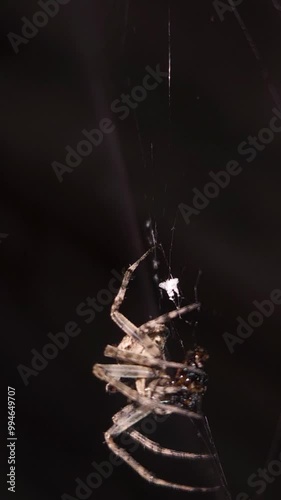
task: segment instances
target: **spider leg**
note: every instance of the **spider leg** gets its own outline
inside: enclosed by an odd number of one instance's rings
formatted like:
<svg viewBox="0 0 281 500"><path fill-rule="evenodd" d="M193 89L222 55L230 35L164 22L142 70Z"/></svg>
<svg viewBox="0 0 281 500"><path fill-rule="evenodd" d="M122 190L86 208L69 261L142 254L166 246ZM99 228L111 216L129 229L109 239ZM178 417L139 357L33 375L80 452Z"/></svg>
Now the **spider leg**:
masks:
<svg viewBox="0 0 281 500"><path fill-rule="evenodd" d="M152 451L152 452L161 454L167 456L171 456L177 458L201 459L213 459L212 455L208 454L199 454L187 452L178 451L167 448L162 447L157 443L144 436L136 430L132 429L132 430L129 429L125 432L130 435L133 439L141 444L145 447Z"/></svg>
<svg viewBox="0 0 281 500"><path fill-rule="evenodd" d="M129 404L113 416L112 420L114 424L108 431L112 437L117 436L124 432L130 435L134 440L155 453L162 454L166 456L172 456L176 458L203 459L209 459L214 458L209 454L200 454L178 451L162 447L157 443L144 436L140 432L130 428L135 424L151 413L150 410L145 410L144 407L136 407L132 404Z"/></svg>
<svg viewBox="0 0 281 500"><path fill-rule="evenodd" d="M170 378L169 375L161 373L157 370L152 369L144 366L139 365L117 364L103 364L105 365L96 364L96 369L100 370L101 366L106 376L107 375L118 379L121 378L134 378L138 379L141 378L145 379L158 378Z"/></svg>
<svg viewBox="0 0 281 500"><path fill-rule="evenodd" d="M127 453L124 449L120 447L114 442L113 437L119 435L124 432L130 436L135 441L155 453L161 454L165 456L170 456L175 458L200 459L211 459L212 455L198 454L185 452L181 452L162 447L157 443L147 438L137 431L130 428L135 424L150 414L150 410L147 410L143 407L136 408L133 404L130 404L114 415L112 419L114 424L105 434L105 439L109 447L115 454L123 459L143 477L148 480L147 475L151 473L135 461L132 456ZM178 484L174 483L164 482L160 479L161 482L156 484L178 488ZM142 472L145 471L146 475L142 475L140 471L141 467ZM211 491L213 488L209 488L206 491ZM136 468L133 465L141 466ZM189 491L196 491L198 490L188 490ZM187 489L183 484L185 490ZM155 482L154 480L150 482ZM204 491L204 489L199 491Z"/></svg>
<svg viewBox="0 0 281 500"><path fill-rule="evenodd" d="M127 416L136 410L137 407L132 403L124 407L116 413L113 415L112 420L115 424L119 419L119 422L122 418ZM142 407L138 407L138 409L140 408Z"/></svg>
<svg viewBox="0 0 281 500"><path fill-rule="evenodd" d="M106 373L106 365L96 364L93 368L93 372L95 376L104 381L108 383L120 392L131 400L137 403L141 406L143 406L147 409L150 409L150 412L154 410L158 406L159 402L157 400L153 400L145 396L140 395L138 392L114 377L111 376Z"/></svg>
<svg viewBox="0 0 281 500"><path fill-rule="evenodd" d="M154 357L159 357L161 354L160 350L158 347L150 338L145 332L140 331L138 327L129 320L120 312L116 311L114 314L114 318L111 314L112 318L115 322L127 335L135 340L144 347L148 354Z"/></svg>
<svg viewBox="0 0 281 500"><path fill-rule="evenodd" d="M154 391L154 394L156 394L160 396L161 397L171 394L176 394L180 392L180 388L176 386L163 386L157 385Z"/></svg>
<svg viewBox="0 0 281 500"><path fill-rule="evenodd" d="M157 407L158 403L155 399L155 401L148 398L140 395L138 392L114 377L111 376L106 373L106 365L95 364L93 368L93 372L95 376L104 381L108 383L115 388L120 392L131 400L136 402L140 405L145 407L150 408L150 411Z"/></svg>
<svg viewBox="0 0 281 500"><path fill-rule="evenodd" d="M105 349L104 354L106 357L115 358L119 361L129 361L135 364L139 364L145 366L151 367L168 368L177 368L184 369L188 371L202 375L204 372L201 370L194 367L190 368L184 364L165 360L148 356L141 354L134 353L127 350L123 350L113 346L107 345Z"/></svg>
<svg viewBox="0 0 281 500"><path fill-rule="evenodd" d="M142 332L140 334L138 327L137 327L121 313L119 311L125 297L125 294L131 278L134 272L140 263L142 261L150 254L154 247L152 247L133 264L125 271L121 285L119 290L115 298L111 307L111 317L114 322L129 336L133 338L139 342L145 349L147 349L152 356L160 356L160 351L156 345L147 335Z"/></svg>
<svg viewBox="0 0 281 500"><path fill-rule="evenodd" d="M183 307L182 308L173 310L147 322L139 327L139 333L145 333L149 334L150 332L154 332L157 325L165 324L166 322L170 321L175 318L192 311L198 309L200 309L201 304L199 303L194 303Z"/></svg>
<svg viewBox="0 0 281 500"><path fill-rule="evenodd" d="M151 253L154 248L155 247L151 247L148 251L141 256L136 262L129 266L127 270L125 271L121 285L119 290L115 298L111 308L111 316L114 321L115 321L115 315L116 311L119 311L121 305L124 299L126 291L133 273L142 261Z"/></svg>
<svg viewBox="0 0 281 500"><path fill-rule="evenodd" d="M163 480L164 479L159 478L149 471L135 460L127 451L116 444L114 440L110 428L105 434L105 440L110 450L116 454L117 456L121 458L133 469L142 477L149 482L158 485L172 488L185 491L194 492L207 492L216 491L220 488L219 486L213 487L196 487L191 486L183 485Z"/></svg>
<svg viewBox="0 0 281 500"><path fill-rule="evenodd" d="M153 398L140 395L135 389L133 389L119 380L106 374L104 366L107 365L95 364L93 368L93 372L96 377L108 383L115 388L121 393L130 399L146 409L150 409L150 412L154 411L158 414L162 414L177 413L182 414L191 418L202 419L201 415L186 409L182 409L178 407L162 403L158 400Z"/></svg>
<svg viewBox="0 0 281 500"><path fill-rule="evenodd" d="M129 404L120 411L113 416L112 420L114 424L107 432L109 432L111 436L117 436L126 431L132 426L145 417L151 413L151 409L146 409L142 406L137 407L133 404Z"/></svg>

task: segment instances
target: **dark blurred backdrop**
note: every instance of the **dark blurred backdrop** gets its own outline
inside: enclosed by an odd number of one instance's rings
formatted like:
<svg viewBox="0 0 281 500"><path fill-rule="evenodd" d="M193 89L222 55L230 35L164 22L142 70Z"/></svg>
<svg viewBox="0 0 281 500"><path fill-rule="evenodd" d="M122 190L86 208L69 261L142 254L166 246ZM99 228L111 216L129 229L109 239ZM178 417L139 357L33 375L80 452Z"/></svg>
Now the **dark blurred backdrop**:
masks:
<svg viewBox="0 0 281 500"><path fill-rule="evenodd" d="M273 290L281 288L280 255L280 173L281 145L278 131L252 159L236 150L240 143L268 128L275 108L281 112L281 2L277 0L237 0L234 12L225 1L198 0L194 2L177 1L93 0L46 2L9 0L2 2L1 31L3 36L1 84L2 148L1 168L0 265L2 356L1 420L3 491L1 498L44 500L75 498L76 478L83 480L94 470L91 464L109 459L102 433L111 425L111 416L125 403L124 397L105 395L104 385L92 376L92 364L103 360L104 345L118 343L123 335L110 319L110 293L97 295L107 289L112 278L140 256L149 246L145 224L150 217L157 225L159 238L168 256L173 234L172 275L179 277L186 303L193 300L193 288L199 269L203 271L198 292L203 305L196 336L210 353L208 368L210 383L204 405L233 499L280 499L281 473L271 480L262 496L256 497L258 488L248 484L248 478L271 461L280 459L280 430L278 426L280 411L280 304L244 342L235 344L231 353L223 336L225 332L236 335L238 315L246 320L255 307L252 302L268 299ZM84 492L85 498L175 498L176 492L149 485L125 465L120 466L91 493ZM148 260L133 281L123 311L138 325L159 313L158 298L153 285L153 268ZM230 160L236 160L243 169L200 213L192 215L188 225L182 214L183 205L192 206L195 187L201 192L210 180L209 171L223 171ZM112 102L141 84L149 68L168 72L170 55L170 81L165 77L125 119L111 108ZM16 494L7 492L7 385L16 388ZM105 117L113 122L114 129L72 168L66 166L66 146L75 149L85 137L81 131L95 129ZM69 321L77 324L67 326L76 336L45 365L42 359L32 368L33 348L40 354L52 335L63 332ZM95 315L86 312L86 297L96 298L98 306ZM191 332L183 321L177 324L179 334L185 344ZM27 27L23 38L22 28L33 16L40 28ZM44 4L49 14L36 16Z"/></svg>

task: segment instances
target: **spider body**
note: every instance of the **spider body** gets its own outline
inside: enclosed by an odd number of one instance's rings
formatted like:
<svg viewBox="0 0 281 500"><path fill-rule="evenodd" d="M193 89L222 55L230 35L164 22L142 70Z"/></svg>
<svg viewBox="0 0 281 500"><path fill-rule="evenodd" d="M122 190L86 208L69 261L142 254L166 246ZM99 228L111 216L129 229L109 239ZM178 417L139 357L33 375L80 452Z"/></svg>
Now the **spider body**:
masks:
<svg viewBox="0 0 281 500"><path fill-rule="evenodd" d="M199 371L203 369L205 362L209 357L206 351L202 348L198 346L195 350L189 351L187 352L185 361L186 367L178 369L172 381L172 385L179 388L179 392L171 396L169 402L171 404L177 405L195 412L200 413L201 410L202 398L207 389L207 383L208 379L207 374L203 371ZM192 371L192 367L196 369L196 372Z"/></svg>
<svg viewBox="0 0 281 500"><path fill-rule="evenodd" d="M134 429L134 425L151 413L160 415L179 414L192 419L202 419L201 408L201 401L206 388L206 375L202 368L208 356L204 350L199 347L192 351L188 351L184 363L180 363L166 360L165 355L165 348L167 333L166 323L177 317L200 308L200 304L197 302L164 314L138 327L122 314L119 310L124 298L131 277L137 267L155 248L153 247L128 268L124 275L122 283L111 307L111 318L126 334L117 347L108 345L105 349L105 356L116 359L117 364L95 364L92 372L100 379L107 383L107 389L117 391L126 396L129 402L123 409L113 416L113 425L105 434L105 440L110 450L120 457L143 478L154 484L190 492L210 492L216 490L220 487L191 486L172 482L158 477L141 465L128 451L117 444L115 439L123 433L128 434L135 441L142 444L147 450L160 455L176 458L198 460L209 460L214 457L208 453L203 454L181 451L166 448L146 437Z"/></svg>

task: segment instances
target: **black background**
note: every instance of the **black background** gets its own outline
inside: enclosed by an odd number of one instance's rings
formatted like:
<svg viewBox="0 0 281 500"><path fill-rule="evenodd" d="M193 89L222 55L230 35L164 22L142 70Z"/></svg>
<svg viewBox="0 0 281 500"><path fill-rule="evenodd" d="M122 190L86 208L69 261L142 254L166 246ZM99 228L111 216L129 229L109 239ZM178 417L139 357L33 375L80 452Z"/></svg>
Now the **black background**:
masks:
<svg viewBox="0 0 281 500"><path fill-rule="evenodd" d="M223 170L229 160L237 160L244 169L199 215L192 216L189 225L178 212L172 255L172 274L179 277L186 302L192 300L198 269L203 271L199 289L203 309L197 334L210 353L208 368L210 383L204 406L233 498L244 490L254 500L256 491L247 484L248 477L280 454L280 435L274 438L280 412L280 305L231 355L223 338L223 332L236 333L238 315L245 319L254 308L253 301L268 299L273 289L281 288L280 257L280 138L278 134L250 164L237 151L238 144L268 126L281 89L281 3L268 0L244 0L237 9L258 50L258 60L233 12L225 11L222 22L211 0L171 1L171 102L169 107L167 79L124 121L110 111L111 102L141 83L148 65L168 71L168 2L156 1L71 0L44 28L15 54L6 34L22 32L22 15L30 19L39 9L36 0L2 2L1 29L3 37L1 84L2 147L0 232L9 235L0 242L1 331L2 335L2 447L3 497L30 500L60 499L65 492L75 497L75 477L84 480L93 469L90 463L106 461L109 455L102 434L111 424L111 417L124 403L124 397L105 395L104 385L92 376L92 364L103 360L104 345L119 342L122 334L109 318L110 303L88 324L76 312L77 305L108 287L112 268L120 273L149 247L144 227L150 215L158 225L158 239L168 253L178 204L192 205L194 186L202 191L209 179L209 172ZM113 495L118 498L175 498L178 493L149 485L123 464L89 497L99 499ZM101 118L110 117L117 128L71 173L65 173L60 184L52 167L54 161L65 163L66 145L76 148L84 129L97 128ZM138 325L158 314L158 302L153 287L153 272L149 261L132 283L123 311ZM82 332L25 386L16 368L21 364L31 367L32 348L41 352L48 339L47 334L61 332L69 321L77 321ZM7 385L16 387L16 425L17 433L16 494L6 492ZM278 476L260 499L280 499L281 480ZM179 334L186 344L190 329L178 321Z"/></svg>

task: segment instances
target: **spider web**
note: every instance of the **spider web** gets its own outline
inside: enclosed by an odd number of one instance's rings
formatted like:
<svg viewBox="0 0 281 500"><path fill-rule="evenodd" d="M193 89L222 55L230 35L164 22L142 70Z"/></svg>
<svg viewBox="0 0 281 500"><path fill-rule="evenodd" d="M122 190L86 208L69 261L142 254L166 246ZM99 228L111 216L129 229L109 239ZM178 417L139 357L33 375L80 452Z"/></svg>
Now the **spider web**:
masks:
<svg viewBox="0 0 281 500"><path fill-rule="evenodd" d="M166 156L171 159L172 153L172 120L173 96L172 92L173 84L173 37L172 2L169 2L167 8L167 26L166 37L163 41L167 49L167 117L168 127L166 144L160 146L153 136L148 139L142 130L137 109L134 114L142 163L146 180L144 195L145 214L144 231L149 247L155 247L152 257L152 268L151 273L157 294L158 300L158 307L160 311L166 312L167 300L172 301L174 308L179 308L185 298L180 287L180 278L172 274L173 262L173 256L176 238L176 232L178 213L178 207L173 209L172 223L168 222L170 210L166 202L169 198L169 190L172 189L164 175L159 175L159 162L164 149ZM216 500L232 500L229 492L223 470L214 442L208 421L205 416L200 430L197 423L191 421L194 428L194 434L199 436L206 449L213 457L214 466L216 473L216 483L221 485L221 491L216 496ZM184 347L183 342L173 323L169 325L172 340L176 338L183 351ZM193 301L197 301L197 287L201 272L199 269L194 289ZM167 242L163 245L163 227L169 228ZM166 270L162 274L159 252L163 258ZM196 323L190 324L186 318L180 318L188 325L194 327ZM166 253L164 246L168 249Z"/></svg>
<svg viewBox="0 0 281 500"><path fill-rule="evenodd" d="M207 417L204 415L203 424L199 428L197 422L191 421L194 428L194 433L198 435L204 444L205 448L213 458L214 465L222 490L218 497L227 500L231 500L231 496L229 492L225 475L215 445L210 426ZM168 270L168 274L169 278L164 282L165 284L170 283L171 287L168 286L164 287L165 292L176 308L181 307L181 302L185 299L182 293L176 293L169 295L174 281L177 280L176 285L176 289L177 291L178 279L173 277L172 272L172 255L176 225L176 217L172 229L172 235L169 250L169 258L167 258L163 248L158 242L158 236L156 226L153 227L151 221L147 224L149 245L158 245L162 251L166 266ZM161 284L159 275L160 269L156 249L153 259L154 282L158 285L160 293L160 305L163 298L163 292L160 286ZM168 326L172 331L172 337L177 339L180 343L184 353L184 344L173 323ZM200 270L194 289L195 300L198 301L197 294L197 287L201 272ZM193 324L182 318L181 318L187 324L192 326L196 331L197 323Z"/></svg>
<svg viewBox="0 0 281 500"><path fill-rule="evenodd" d="M171 281L180 278L178 271L174 277L173 272L174 267L172 260L175 244L180 238L176 237L179 233L176 229L177 213L169 205L170 194L173 189L165 172L162 176L161 161L161 152L165 151L165 155L171 159L173 142L171 136L173 117L173 84L174 80L173 61L173 13L171 1L167 9L167 25L166 36L163 40L167 50L167 67L168 73L166 95L167 115L168 130L166 143L160 145L153 133L149 138L143 133L136 111L135 117L142 160L146 181L145 189L143 194L146 208L144 222L148 245L152 246L164 241L163 246L167 252L163 251L163 257L166 263L166 274L161 274L158 252L154 251L151 274L155 283L158 294L159 310L163 309L164 297L167 290L171 293L169 298L177 308L183 299L182 291L174 287ZM237 8L232 6L233 13L243 36L246 40L250 50L258 65L262 79L276 106L281 110L281 97L265 64L259 49L244 20ZM230 499L221 465L216 452L208 422L205 419L205 434L204 439L216 458L217 468L217 473L220 478L225 494L225 498ZM280 418L268 455L266 464L275 456L281 434ZM272 4L281 17L281 0L271 0ZM179 342L182 342L175 326L171 324L172 338L178 338ZM166 290L164 286L159 288L159 283L166 283ZM169 233L165 240L163 226L165 230L165 234Z"/></svg>

